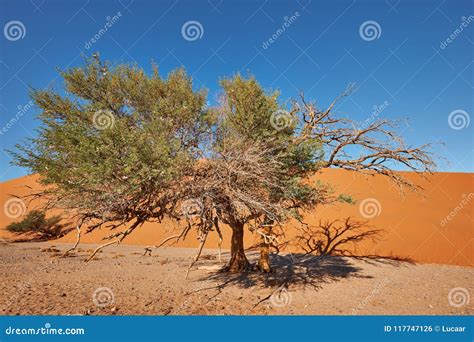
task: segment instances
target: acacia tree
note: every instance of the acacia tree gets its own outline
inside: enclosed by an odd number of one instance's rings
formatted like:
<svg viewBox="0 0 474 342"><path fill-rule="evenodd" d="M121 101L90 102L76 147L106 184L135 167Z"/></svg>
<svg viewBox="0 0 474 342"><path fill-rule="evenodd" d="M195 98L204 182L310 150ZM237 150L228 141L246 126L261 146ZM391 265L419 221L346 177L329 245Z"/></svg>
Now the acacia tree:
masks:
<svg viewBox="0 0 474 342"><path fill-rule="evenodd" d="M267 94L253 77L246 79L238 75L232 78L221 81L222 93L219 106L214 110L216 121L209 153L201 169L191 180L193 184L189 193L193 198L198 198L203 207L201 214L195 221L198 227L208 222L225 223L232 229L231 248L231 257L227 270L234 272L240 272L248 269L249 263L245 255L243 239L245 228L262 236L263 241L260 268L269 272L267 246L276 239L269 231L270 227L280 224L293 216L297 216L299 208L309 208L330 198L328 188L317 183L311 184L304 181L305 176L316 170L318 157L321 153L321 145L318 139L308 137L302 140L295 140L296 122L287 124L279 129L272 115L284 110L279 106L277 93Z"/></svg>
<svg viewBox="0 0 474 342"><path fill-rule="evenodd" d="M228 163L226 170L235 170L252 181L240 183L231 181L239 179L239 175L230 173L227 178L228 182L224 185L219 184L218 190L229 188L226 192L231 206L235 202L241 204L245 214L233 214L229 223L233 230L231 261L230 270L241 271L249 267L243 251L243 228L246 224L249 229L261 235L260 256L257 266L264 272L270 272L269 247L279 248L275 228L282 228L282 224L291 217L301 220L303 212L313 208L317 205L337 201L351 201L350 197L334 193L330 185L308 182L308 178L324 168L341 168L371 175L379 174L385 176L399 186L401 191L407 188L413 191L419 190L419 186L391 169L396 162L422 175L431 172L435 166L428 144L418 147L408 147L396 132L397 122L388 120L376 120L364 126L351 119L335 117L332 111L337 102L352 92L352 85L331 103L327 109L319 109L314 102L307 101L302 92L298 100L293 100L288 111L278 105L278 93L267 94L253 77L245 79L238 75L221 83L224 92L218 114L218 128L224 132L217 136L217 150L220 154L214 162ZM223 172L215 172L222 178ZM229 212L240 212L234 209ZM253 149L246 148L249 144Z"/></svg>
<svg viewBox="0 0 474 342"><path fill-rule="evenodd" d="M222 224L228 225L232 231L230 260L226 270L240 273L250 267L245 255L243 239L245 228L260 235L262 239L259 266L265 272L271 271L268 256L270 246L278 246L277 229L291 217L301 220L301 213L318 205L346 198L336 196L328 185L308 181L308 177L327 167L338 167L358 171L385 175L401 186L417 187L387 167L387 162L399 162L418 172L429 172L434 165L426 145L418 148L405 147L402 139L389 129L393 123L385 120L376 121L366 127L358 128L352 120L334 117L332 111L336 101L325 110L320 110L301 95L300 99L291 103L288 110L280 104L277 93L266 93L253 77L245 78L240 75L221 81L222 92L219 106L207 110L205 91L194 91L191 78L182 70L175 70L164 80L154 65L151 77L139 68L124 65L113 68L95 56L82 67L62 72L67 94L61 95L51 90L35 91L31 95L41 111L39 118L42 122L38 137L31 140L31 145L19 145L13 154L15 163L40 174L44 189L32 196L46 198L46 208L62 208L72 211L77 219L78 239L83 225L90 231L104 227L111 229L108 241L94 252L107 245L120 242L146 221L161 221L165 216L186 221L179 234L168 237L159 245L184 239L192 228L197 229L200 241L196 261L209 234L214 231L222 239ZM366 150L358 155L345 153L354 144Z"/></svg>
<svg viewBox="0 0 474 342"><path fill-rule="evenodd" d="M76 68L61 72L64 79L66 95L62 95L52 90L37 90L32 92L31 96L41 111L38 117L42 123L37 136L23 145L17 145L17 150L13 154L15 163L25 167L40 175L40 181L44 188L30 197L45 199L45 209L58 208L71 211L78 223L77 228L79 237L81 227L87 224L87 232L106 226L110 230L109 243L119 242L147 221L160 220L172 210L175 195L170 192L178 180L192 173L195 162L199 157L197 150L210 126L208 114L204 107L206 95L204 91L193 91L192 81L182 69L174 70L165 80L159 76L157 67L153 65L153 73L150 77L137 67L121 65L113 68L107 63L102 63L96 54L83 68Z"/></svg>

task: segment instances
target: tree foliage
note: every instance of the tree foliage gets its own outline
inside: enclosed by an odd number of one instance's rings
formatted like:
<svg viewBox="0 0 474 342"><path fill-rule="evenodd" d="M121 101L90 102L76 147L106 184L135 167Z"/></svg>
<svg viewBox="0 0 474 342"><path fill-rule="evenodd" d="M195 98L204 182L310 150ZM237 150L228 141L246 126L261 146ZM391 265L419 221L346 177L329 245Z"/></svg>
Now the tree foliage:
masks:
<svg viewBox="0 0 474 342"><path fill-rule="evenodd" d="M328 184L309 181L309 177L323 168L332 167L385 175L401 186L417 187L386 166L388 161L398 162L416 171L429 172L434 164L425 146L410 149L390 128L394 124L386 120L375 121L366 127L358 128L353 121L334 117L332 110L336 101L323 111L303 96L286 106L282 104L277 92L267 93L254 77L236 76L221 80L219 105L207 109L205 90L195 90L191 79L182 68L174 71L165 78L161 77L155 65L150 76L137 66L121 65L113 67L95 56L87 61L85 66L61 72L65 83L65 95L47 89L32 91L32 97L41 110L39 117L42 123L38 136L25 145L19 145L13 154L15 163L39 174L46 189L34 195L48 199L46 208L61 208L74 211L79 228L86 223L88 232L105 226L111 230L107 244L118 243L144 223L169 217L185 221L182 231L163 242L183 240L191 229L197 228L201 242L197 259L209 233L214 231L221 237L221 223L229 225L233 233L229 270L239 272L248 269L243 246L243 229L247 228L262 236L262 249L278 245L276 229L291 217L301 220L301 213L322 203L353 200L344 194L336 194ZM355 156L347 153L347 149L357 145L364 152Z"/></svg>
<svg viewBox="0 0 474 342"><path fill-rule="evenodd" d="M151 77L138 67L126 66L110 67L109 63L101 63L97 56L87 62L85 68L76 68L62 72L67 94L63 96L50 90L33 91L32 96L41 111L39 118L42 123L38 137L30 140L31 145L18 146L19 153L14 153L16 163L40 174L42 183L48 188L39 195L48 197L48 207L53 207L74 210L81 221L90 220L89 231L110 222L112 228L117 228L134 220L137 226L147 220L163 218L169 201L166 190L191 171L198 156L197 151L204 132L208 131L209 123L207 113L204 109L205 92L194 92L191 80L182 69L172 72L167 79L161 79L155 66Z"/></svg>

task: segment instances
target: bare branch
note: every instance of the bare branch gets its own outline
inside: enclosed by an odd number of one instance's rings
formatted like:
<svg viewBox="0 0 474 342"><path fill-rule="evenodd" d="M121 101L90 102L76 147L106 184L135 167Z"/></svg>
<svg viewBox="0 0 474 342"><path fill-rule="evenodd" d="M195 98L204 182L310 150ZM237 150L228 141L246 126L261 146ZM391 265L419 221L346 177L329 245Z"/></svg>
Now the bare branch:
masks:
<svg viewBox="0 0 474 342"><path fill-rule="evenodd" d="M399 129L398 122L386 119L376 119L366 124L362 124L348 118L336 118L332 113L334 106L340 99L350 94L352 88L349 88L340 96L324 111L318 110L314 103L307 102L302 93L299 105L304 122L301 135L296 138L302 140L312 137L318 139L324 144L325 156L320 163L321 168L336 167L369 175L378 174L385 176L398 185L401 191L405 188L414 191L420 190L420 186L396 172L391 168L397 164L417 173L424 177L426 173L432 173L436 165L433 159L433 154L429 151L433 144L426 144L416 147L407 146L402 137L397 134L396 130Z"/></svg>

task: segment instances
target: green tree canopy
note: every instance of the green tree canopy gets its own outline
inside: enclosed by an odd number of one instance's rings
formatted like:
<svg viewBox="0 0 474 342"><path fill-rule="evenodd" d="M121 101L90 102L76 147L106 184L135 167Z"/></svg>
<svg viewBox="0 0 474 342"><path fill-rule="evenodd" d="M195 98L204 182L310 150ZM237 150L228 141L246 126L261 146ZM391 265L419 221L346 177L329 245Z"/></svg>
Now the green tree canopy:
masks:
<svg viewBox="0 0 474 342"><path fill-rule="evenodd" d="M232 228L231 255L228 270L239 272L248 269L249 264L244 254L243 237L245 227L263 236L262 259L268 258L268 247L276 243L275 229L292 216L301 220L301 211L336 200L347 200L347 196L336 196L328 185L309 181L309 177L322 168L337 167L371 174L378 173L388 177L401 186L418 187L387 167L387 162L398 162L418 172L429 172L434 165L425 145L419 148L407 147L391 128L396 125L388 120L377 120L364 127L348 119L335 117L332 112L336 100L324 111L302 97L283 106L277 92L267 93L254 77L235 76L220 81L221 93L218 106L206 108L206 91L194 89L192 80L183 69L174 70L165 78L161 77L155 65L150 76L137 66L120 65L114 67L95 56L86 61L86 65L61 72L66 93L62 95L52 90L34 90L31 96L40 109L41 124L37 137L13 151L14 163L39 174L45 190L33 195L47 198L46 208L63 208L73 212L78 221L78 230L85 223L89 232L104 226L112 229L109 244L121 241L146 221L160 220L166 217L185 219L186 223L181 232L165 241L183 239L192 228L197 228L201 242L197 259L209 233L216 232L222 238L220 223L225 223ZM346 153L353 146L360 148L358 154ZM263 260L262 269L269 271L268 260Z"/></svg>

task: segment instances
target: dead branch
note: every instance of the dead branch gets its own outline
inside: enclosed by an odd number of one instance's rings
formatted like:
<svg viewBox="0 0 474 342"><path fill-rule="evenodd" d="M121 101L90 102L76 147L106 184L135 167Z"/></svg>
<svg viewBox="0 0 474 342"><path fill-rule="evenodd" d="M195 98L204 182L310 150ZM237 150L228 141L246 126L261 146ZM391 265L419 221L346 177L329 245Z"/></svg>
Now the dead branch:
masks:
<svg viewBox="0 0 474 342"><path fill-rule="evenodd" d="M120 239L115 239L117 240L110 241L101 245L96 248L93 252L85 261L86 262L87 262L94 258L95 255L103 248L113 244L119 244Z"/></svg>
<svg viewBox="0 0 474 342"><path fill-rule="evenodd" d="M130 226L129 228L124 231L105 237L104 239L111 239L115 237L116 239L112 241L103 244L97 247L93 252L85 261L86 262L90 261L101 249L110 245L115 244L120 244L125 238L127 236L132 232L138 227L142 225L144 223L143 219L137 219L135 223Z"/></svg>
<svg viewBox="0 0 474 342"><path fill-rule="evenodd" d="M192 226L190 225L188 221L188 225L184 227L180 233L175 235L170 236L166 238L158 245L145 247L145 251L144 254L145 256L148 252L151 255L152 248L158 249L169 241L174 240L172 244L173 244L177 243L180 239L185 237L191 228Z"/></svg>
<svg viewBox="0 0 474 342"><path fill-rule="evenodd" d="M294 104L301 112L304 122L300 135L295 139L303 141L309 137L317 139L323 143L326 157L319 164L323 168L335 167L370 175L379 174L387 177L397 185L402 192L405 187L412 191L420 190L420 186L392 170L389 166L390 163L399 164L423 176L433 172L436 165L433 159L433 154L429 151L433 144L425 144L418 147L408 146L397 132L398 122L386 119L370 118L363 124L347 118L339 118L334 116L332 112L335 104L341 99L349 95L352 91L351 86L325 110L319 110L314 103L306 101L302 92L300 96L300 101ZM354 155L354 147L358 147L359 152Z"/></svg>
<svg viewBox="0 0 474 342"><path fill-rule="evenodd" d="M219 237L218 244L218 257L219 263L222 263L222 255L221 250L223 239L222 233L219 224L217 216L214 220L214 226Z"/></svg>
<svg viewBox="0 0 474 342"><path fill-rule="evenodd" d="M199 245L197 253L192 262L189 266L186 272L186 276L185 279L188 279L188 276L191 269L194 264L198 261L201 254L208 235L208 233L205 233L200 239L201 241Z"/></svg>
<svg viewBox="0 0 474 342"><path fill-rule="evenodd" d="M64 257L68 255L68 254L76 249L80 242L81 234L81 230L82 222L76 225L76 240L74 246L67 250L62 256Z"/></svg>

